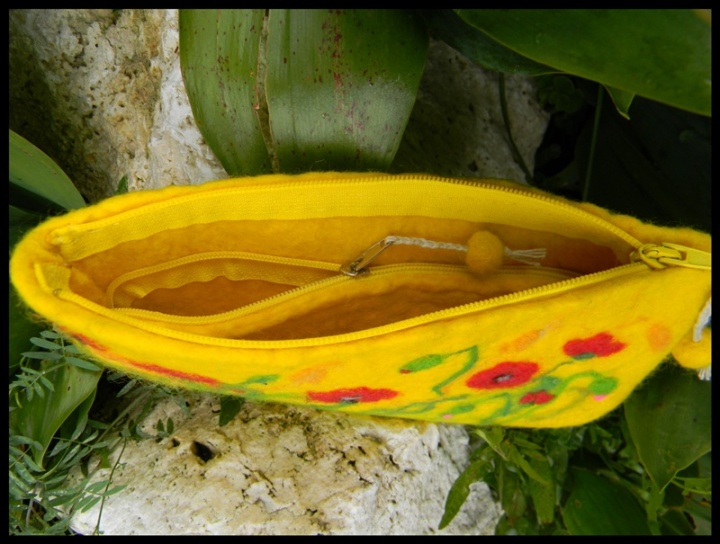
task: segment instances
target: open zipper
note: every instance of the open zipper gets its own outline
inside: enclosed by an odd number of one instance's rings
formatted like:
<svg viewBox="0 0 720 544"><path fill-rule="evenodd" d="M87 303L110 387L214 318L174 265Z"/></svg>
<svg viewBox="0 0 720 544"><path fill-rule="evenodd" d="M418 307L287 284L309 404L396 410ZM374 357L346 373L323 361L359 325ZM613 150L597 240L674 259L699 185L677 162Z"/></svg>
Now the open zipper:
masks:
<svg viewBox="0 0 720 544"><path fill-rule="evenodd" d="M711 253L672 243L643 244L625 231L603 219L569 204L538 194L504 186L478 186L471 181L451 180L429 176L395 176L391 179L423 180L472 186L484 191L498 191L537 200L543 204L559 208L576 218L587 223L628 244L631 248L629 264L593 273L587 274L500 296L433 312L409 319L365 330L340 335L289 340L255 341L204 336L166 328L154 322L158 312L131 309L113 310L99 306L65 289L55 291L58 296L137 327L186 340L215 345L238 346L261 348L327 344L385 334L441 319L469 314L494 307L559 293L580 287L651 269L657 270L669 267L683 267L709 270L711 266ZM300 296L345 282L359 281L355 278L367 273L379 277L389 274L413 271L428 272L455 265L431 264L402 264L371 267L370 263L378 253L371 252L367 255L363 254L352 262L339 266L337 276L303 285L239 309L240 312L255 311ZM341 180L349 184L384 180L383 176ZM196 317L173 316L163 315L164 319L170 318L179 323ZM273 187L285 186L289 189L298 185L279 183ZM217 314L206 318L215 319L225 314ZM307 185L316 185L311 181L306 181ZM379 250L387 249L380 243ZM278 257L280 263L284 258ZM226 314L238 312L234 310Z"/></svg>

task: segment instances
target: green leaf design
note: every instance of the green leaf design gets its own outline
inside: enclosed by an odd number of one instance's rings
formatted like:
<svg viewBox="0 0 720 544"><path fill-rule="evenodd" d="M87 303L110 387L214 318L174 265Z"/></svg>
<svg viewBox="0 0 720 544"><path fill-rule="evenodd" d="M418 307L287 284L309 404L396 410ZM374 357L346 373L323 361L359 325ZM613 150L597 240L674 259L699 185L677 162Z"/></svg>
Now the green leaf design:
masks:
<svg viewBox="0 0 720 544"><path fill-rule="evenodd" d="M508 10L488 9L456 10L461 18L511 50L532 60L563 72L582 77L625 92L639 95L682 109L709 116L711 112L711 25L702 10L654 9L566 9L554 10L516 9Z"/></svg>
<svg viewBox="0 0 720 544"><path fill-rule="evenodd" d="M642 463L660 490L664 489L677 473L711 450L711 387L709 383L699 380L694 372L683 369L675 365L667 365L631 396L625 403L625 418Z"/></svg>
<svg viewBox="0 0 720 544"><path fill-rule="evenodd" d="M319 170L366 170L387 168L395 155L415 100L423 68L427 46L427 34L417 15L410 11L396 10L182 10L180 16L181 64L188 94L199 129L230 175Z"/></svg>
<svg viewBox="0 0 720 544"><path fill-rule="evenodd" d="M570 535L651 535L644 510L635 498L627 489L589 471L581 469L572 469L573 479L567 500L562 510L563 518Z"/></svg>
<svg viewBox="0 0 720 544"><path fill-rule="evenodd" d="M447 359L448 355L430 354L416 359L406 364L400 368L400 373L412 373L433 368L443 363Z"/></svg>

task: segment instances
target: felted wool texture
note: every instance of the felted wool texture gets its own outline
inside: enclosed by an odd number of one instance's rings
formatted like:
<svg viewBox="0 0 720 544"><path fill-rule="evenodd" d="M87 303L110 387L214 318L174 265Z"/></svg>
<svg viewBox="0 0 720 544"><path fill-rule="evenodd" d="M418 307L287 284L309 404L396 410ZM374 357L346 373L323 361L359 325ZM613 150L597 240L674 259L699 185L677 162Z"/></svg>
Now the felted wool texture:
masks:
<svg viewBox="0 0 720 544"><path fill-rule="evenodd" d="M674 242L709 251L710 236L694 231L653 226L585 204L576 204L533 190L501 191L423 176L333 174L260 177L126 195L50 220L30 232L16 247L11 260L11 279L28 305L70 335L81 348L116 369L171 385L238 395L257 400L309 405L324 409L463 424L552 427L583 424L612 410L687 336L710 294L710 271L675 267L652 271L642 263L631 264L630 255L642 243ZM394 245L377 258L368 277L351 278L331 275L318 264L293 274L293 266L258 264L264 255L336 266L351 261L386 235L411 236L463 245L485 228L512 250L546 248L548 255L537 268L505 259L497 272L474 274L465 265L463 252ZM206 259L201 253L227 252L258 253L260 259ZM178 258L198 259L187 267L175 265ZM380 275L375 265L399 265ZM443 271L424 269L425 265L451 267ZM526 193L543 196L538 200L525 197Z"/></svg>

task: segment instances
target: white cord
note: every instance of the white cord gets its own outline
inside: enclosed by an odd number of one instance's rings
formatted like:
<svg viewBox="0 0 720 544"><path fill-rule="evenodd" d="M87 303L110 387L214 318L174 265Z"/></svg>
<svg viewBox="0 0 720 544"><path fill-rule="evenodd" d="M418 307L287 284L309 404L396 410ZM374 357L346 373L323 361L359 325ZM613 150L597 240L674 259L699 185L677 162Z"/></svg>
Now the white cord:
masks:
<svg viewBox="0 0 720 544"><path fill-rule="evenodd" d="M467 252L468 248L466 245L444 242L438 242L422 238L395 236L387 236L384 240L385 244L412 245L432 249L446 249L450 250L463 251Z"/></svg>
<svg viewBox="0 0 720 544"><path fill-rule="evenodd" d="M382 241L387 245L393 244L404 245L412 245L425 248L434 249L443 249L467 252L469 246L461 244L434 241L422 238L395 236L388 236ZM522 263L534 266L541 265L538 261L544 259L547 254L546 248L542 248L519 250L513 250L504 246L503 251L505 256Z"/></svg>

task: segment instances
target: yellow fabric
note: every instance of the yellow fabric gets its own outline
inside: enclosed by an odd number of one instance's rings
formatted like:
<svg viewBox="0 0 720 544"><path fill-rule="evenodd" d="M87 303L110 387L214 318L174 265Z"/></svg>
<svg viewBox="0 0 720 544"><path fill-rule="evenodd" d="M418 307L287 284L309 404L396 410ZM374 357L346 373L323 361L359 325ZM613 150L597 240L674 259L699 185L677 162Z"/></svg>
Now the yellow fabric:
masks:
<svg viewBox="0 0 720 544"><path fill-rule="evenodd" d="M690 229L658 227L584 203L580 204L507 182L449 180L420 175L314 173L297 176L263 176L126 194L47 221L29 233L16 247L11 260L11 280L29 307L69 334L85 350L112 367L156 381L264 401L310 405L317 408L452 423L530 427L559 427L587 423L617 406L671 351L687 367L698 368L709 363L709 339L692 343L692 331L711 289L710 270L670 266L654 269L632 256L645 244L674 243L710 252L711 236ZM371 261L367 274L349 277L338 270L390 235L418 242L390 246Z"/></svg>

